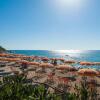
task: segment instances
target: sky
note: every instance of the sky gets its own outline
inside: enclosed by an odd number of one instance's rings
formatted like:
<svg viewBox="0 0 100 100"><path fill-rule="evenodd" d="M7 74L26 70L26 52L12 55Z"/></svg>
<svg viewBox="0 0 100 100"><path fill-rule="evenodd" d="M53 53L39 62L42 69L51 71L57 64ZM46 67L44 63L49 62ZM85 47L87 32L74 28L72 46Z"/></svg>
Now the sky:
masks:
<svg viewBox="0 0 100 100"><path fill-rule="evenodd" d="M24 50L28 49L29 50L35 49L36 50L40 49L43 50L65 50L70 49L81 50L85 50L96 49L94 50L100 49L100 0L0 0L0 45L6 48L12 50L10 49L16 50L14 49Z"/></svg>

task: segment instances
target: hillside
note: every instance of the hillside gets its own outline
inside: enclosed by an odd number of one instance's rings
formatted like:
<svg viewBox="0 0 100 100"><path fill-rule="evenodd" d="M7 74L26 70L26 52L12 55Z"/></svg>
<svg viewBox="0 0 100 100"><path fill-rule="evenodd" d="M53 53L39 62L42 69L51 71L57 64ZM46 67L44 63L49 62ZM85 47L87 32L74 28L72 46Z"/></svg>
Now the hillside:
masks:
<svg viewBox="0 0 100 100"><path fill-rule="evenodd" d="M1 46L0 47L0 53L6 52L6 49Z"/></svg>

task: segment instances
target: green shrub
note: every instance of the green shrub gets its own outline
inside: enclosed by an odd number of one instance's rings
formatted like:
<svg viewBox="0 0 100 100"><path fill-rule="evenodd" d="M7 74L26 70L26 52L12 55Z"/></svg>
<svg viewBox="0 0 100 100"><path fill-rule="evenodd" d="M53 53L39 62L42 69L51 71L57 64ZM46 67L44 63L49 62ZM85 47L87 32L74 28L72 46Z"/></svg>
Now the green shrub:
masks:
<svg viewBox="0 0 100 100"><path fill-rule="evenodd" d="M70 91L67 91L67 93L64 92L62 95L60 92L60 94L56 92L55 93L51 93L48 91L48 87L44 84L40 85L32 85L32 83L28 83L26 77L22 75L14 75L16 76L3 77L3 79L4 80L0 81L0 100L100 100L98 99L97 98L97 91L96 87L91 87L87 84L86 80L83 80L81 83L81 85L75 85L75 91L74 93L70 93Z"/></svg>
<svg viewBox="0 0 100 100"><path fill-rule="evenodd" d="M31 84L25 84L26 80L27 81L26 77L22 76L19 76L15 75L17 76L4 77L0 84L1 85L0 90L0 100L61 100L58 98L60 97L55 94L48 92L48 91L45 87L44 85L39 85L35 86Z"/></svg>
<svg viewBox="0 0 100 100"><path fill-rule="evenodd" d="M76 89L75 93L78 99L79 100L98 100L97 97L97 89L96 85L90 84L88 84L86 79L82 80L80 83L82 84L78 85L75 85L75 91Z"/></svg>

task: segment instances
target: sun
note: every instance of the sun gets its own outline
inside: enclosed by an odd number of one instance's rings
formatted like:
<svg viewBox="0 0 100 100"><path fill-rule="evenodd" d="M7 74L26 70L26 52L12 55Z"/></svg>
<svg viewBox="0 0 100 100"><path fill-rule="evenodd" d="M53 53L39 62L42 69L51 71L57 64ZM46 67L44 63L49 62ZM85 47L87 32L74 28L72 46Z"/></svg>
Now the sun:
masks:
<svg viewBox="0 0 100 100"><path fill-rule="evenodd" d="M62 6L79 6L81 4L82 0L55 0L55 2Z"/></svg>
<svg viewBox="0 0 100 100"><path fill-rule="evenodd" d="M58 3L62 5L69 5L69 6L78 4L79 2L80 4L80 0L57 0Z"/></svg>
<svg viewBox="0 0 100 100"><path fill-rule="evenodd" d="M76 10L77 9L78 10L82 7L85 1L86 0L53 0L54 3L56 8L62 10L67 10L65 9L71 10L69 9Z"/></svg>

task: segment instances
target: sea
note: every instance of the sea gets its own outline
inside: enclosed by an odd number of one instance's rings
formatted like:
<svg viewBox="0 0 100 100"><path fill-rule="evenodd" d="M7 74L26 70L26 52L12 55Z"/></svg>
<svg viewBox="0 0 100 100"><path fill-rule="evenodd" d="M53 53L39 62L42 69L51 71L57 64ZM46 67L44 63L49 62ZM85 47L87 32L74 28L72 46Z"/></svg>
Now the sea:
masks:
<svg viewBox="0 0 100 100"><path fill-rule="evenodd" d="M83 61L96 62L100 62L100 50L9 50L9 52L16 54L23 54L29 56L39 56L51 58L64 58L66 60L72 60ZM100 69L100 66L94 66L94 68L99 69Z"/></svg>
<svg viewBox="0 0 100 100"><path fill-rule="evenodd" d="M96 62L100 62L100 50L9 50L9 52L17 54L23 54L29 56L40 56L52 58L62 58L70 60L74 59L72 60L85 61Z"/></svg>

